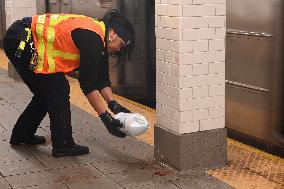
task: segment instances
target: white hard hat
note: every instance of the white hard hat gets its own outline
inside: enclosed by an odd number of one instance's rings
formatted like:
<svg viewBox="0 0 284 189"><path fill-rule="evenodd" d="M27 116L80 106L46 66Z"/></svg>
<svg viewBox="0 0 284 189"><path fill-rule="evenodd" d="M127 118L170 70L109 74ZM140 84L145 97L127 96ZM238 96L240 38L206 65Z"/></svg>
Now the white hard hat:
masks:
<svg viewBox="0 0 284 189"><path fill-rule="evenodd" d="M124 113L122 112L115 115L115 118L119 120L123 125L123 126L120 130L129 136L137 136L142 134L149 128L149 124L145 118L145 117L140 114L136 113Z"/></svg>

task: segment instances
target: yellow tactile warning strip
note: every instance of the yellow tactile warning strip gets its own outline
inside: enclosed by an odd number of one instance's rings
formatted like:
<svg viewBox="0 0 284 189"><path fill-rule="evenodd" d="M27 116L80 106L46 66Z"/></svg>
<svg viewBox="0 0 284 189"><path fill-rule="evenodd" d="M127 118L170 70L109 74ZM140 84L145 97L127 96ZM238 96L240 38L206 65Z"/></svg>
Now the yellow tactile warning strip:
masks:
<svg viewBox="0 0 284 189"><path fill-rule="evenodd" d="M224 168L213 170L208 171L209 174L230 185L236 188L241 189L284 189L284 159L277 157L236 141L228 139L228 165Z"/></svg>
<svg viewBox="0 0 284 189"><path fill-rule="evenodd" d="M211 175L237 189L284 189L284 159L274 156L259 150L235 141L228 138L228 164L226 167L214 170L206 171ZM156 122L156 112L155 110L139 104L119 96L114 97L123 105L127 107L132 111L144 115L152 127L145 134L138 137L142 141L153 146L154 140L153 129ZM85 111L95 116L97 116L95 112L81 91L76 79L69 78L71 90L71 103ZM7 69L7 60L2 50L0 48L0 69Z"/></svg>

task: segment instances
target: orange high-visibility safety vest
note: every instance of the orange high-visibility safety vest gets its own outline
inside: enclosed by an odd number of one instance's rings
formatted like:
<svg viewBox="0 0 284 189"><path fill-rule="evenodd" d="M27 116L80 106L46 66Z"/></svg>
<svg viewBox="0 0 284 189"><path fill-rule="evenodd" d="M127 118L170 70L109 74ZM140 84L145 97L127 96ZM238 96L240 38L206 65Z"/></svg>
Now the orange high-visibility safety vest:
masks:
<svg viewBox="0 0 284 189"><path fill-rule="evenodd" d="M52 73L61 72L67 73L79 67L80 53L78 49L74 43L71 36L71 31L77 28L86 29L96 32L101 38L104 44L105 32L105 24L101 21L96 20L87 16L70 14L43 14L43 15L32 16L32 23L31 27L33 36L33 40L36 50L38 54L38 65L35 71L33 72L37 73L48 74ZM89 48L95 48L97 47L91 46Z"/></svg>

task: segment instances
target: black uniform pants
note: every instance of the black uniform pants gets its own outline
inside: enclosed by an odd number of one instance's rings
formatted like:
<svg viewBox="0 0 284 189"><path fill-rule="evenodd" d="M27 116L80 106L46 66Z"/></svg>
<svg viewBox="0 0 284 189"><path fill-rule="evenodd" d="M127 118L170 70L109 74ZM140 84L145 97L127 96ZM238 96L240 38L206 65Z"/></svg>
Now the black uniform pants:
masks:
<svg viewBox="0 0 284 189"><path fill-rule="evenodd" d="M32 71L28 69L28 67L31 57L30 46L28 43L20 58L15 57L15 53L20 43L19 33L24 31L25 26L22 21L16 21L8 30L4 38L4 50L7 56L19 74L34 96L24 111L18 119L13 129L12 134L13 137L17 137L21 139L25 139L34 135L41 122L48 112L50 119L51 140L53 148L61 148L75 145L72 136L71 116L69 96L70 92L70 87L68 81L63 73L45 74L36 74Z"/></svg>

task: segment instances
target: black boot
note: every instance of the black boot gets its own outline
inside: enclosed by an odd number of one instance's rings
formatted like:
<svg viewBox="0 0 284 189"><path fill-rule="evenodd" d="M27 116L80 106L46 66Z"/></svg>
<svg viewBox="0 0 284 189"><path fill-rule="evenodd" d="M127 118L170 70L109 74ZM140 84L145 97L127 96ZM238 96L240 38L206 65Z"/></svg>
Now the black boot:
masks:
<svg viewBox="0 0 284 189"><path fill-rule="evenodd" d="M19 144L34 145L42 144L46 143L46 140L44 136L33 135L32 137L28 138L24 139L26 138L16 137L12 135L10 139L10 144L13 145L21 145Z"/></svg>
<svg viewBox="0 0 284 189"><path fill-rule="evenodd" d="M87 154L89 153L89 148L85 146L82 146L75 144L73 146L58 148L53 148L52 152L52 156L56 158L68 156L77 156Z"/></svg>

